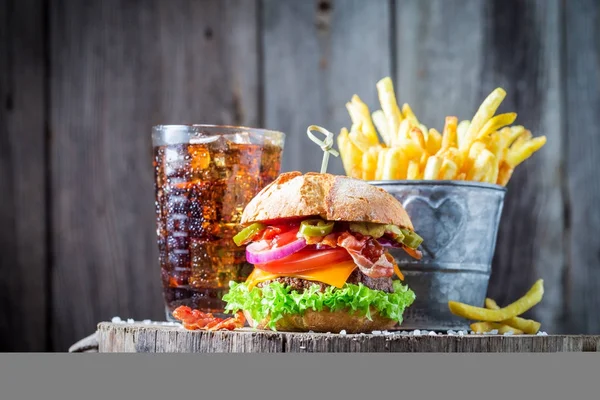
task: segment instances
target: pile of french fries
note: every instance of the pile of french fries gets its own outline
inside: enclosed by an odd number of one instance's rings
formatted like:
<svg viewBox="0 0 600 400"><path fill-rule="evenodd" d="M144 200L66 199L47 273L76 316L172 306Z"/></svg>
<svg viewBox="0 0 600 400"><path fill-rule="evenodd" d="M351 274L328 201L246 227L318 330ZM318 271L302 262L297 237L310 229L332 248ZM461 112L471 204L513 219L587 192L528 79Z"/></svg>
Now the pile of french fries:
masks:
<svg viewBox="0 0 600 400"><path fill-rule="evenodd" d="M343 128L336 139L346 174L351 177L367 180L467 180L506 185L511 177L515 168L543 146L546 142L546 136L532 138L531 132L522 126L510 126L516 119L516 113L494 114L507 94L503 89L497 88L484 100L472 119L459 122L456 116L447 116L442 133L433 128L427 129L417 118L409 105L404 103L401 110L397 103L392 80L388 76L376 83L381 109L371 114L367 105L355 94L346 105L352 121L351 131Z"/></svg>
<svg viewBox="0 0 600 400"><path fill-rule="evenodd" d="M530 309L541 301L544 293L543 280L539 279L524 296L507 306L500 308L495 301L489 298L485 299L485 308L477 307L458 302L452 301L448 303L450 310L453 314L470 320L479 321L470 325L471 330L478 333L490 332L496 330L498 334L502 334L510 332L514 334L535 334L539 331L541 324L534 320L521 318L520 315Z"/></svg>

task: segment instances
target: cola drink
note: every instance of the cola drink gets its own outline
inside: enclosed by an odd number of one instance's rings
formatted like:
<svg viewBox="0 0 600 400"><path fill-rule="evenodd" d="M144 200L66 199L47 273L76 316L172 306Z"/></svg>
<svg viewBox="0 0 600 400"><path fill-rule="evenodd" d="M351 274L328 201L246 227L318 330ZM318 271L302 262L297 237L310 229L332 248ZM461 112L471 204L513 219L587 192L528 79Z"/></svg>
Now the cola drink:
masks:
<svg viewBox="0 0 600 400"><path fill-rule="evenodd" d="M228 289L229 281L244 281L253 268L245 259L245 248L236 246L232 238L240 229L240 218L245 205L265 186L274 180L280 172L284 137L282 133L248 128L205 126L156 126L153 131L156 207L157 240L167 319L173 320L171 312L181 304L207 312L222 314L224 305L220 298Z"/></svg>

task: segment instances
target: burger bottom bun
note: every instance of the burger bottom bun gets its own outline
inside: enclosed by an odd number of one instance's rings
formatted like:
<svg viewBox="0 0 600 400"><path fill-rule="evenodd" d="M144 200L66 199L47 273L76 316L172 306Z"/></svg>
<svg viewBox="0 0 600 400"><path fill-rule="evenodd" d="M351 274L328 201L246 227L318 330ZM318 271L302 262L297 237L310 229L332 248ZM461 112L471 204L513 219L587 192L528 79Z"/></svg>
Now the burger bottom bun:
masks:
<svg viewBox="0 0 600 400"><path fill-rule="evenodd" d="M336 333L344 330L348 333L363 333L370 332L374 330L385 330L393 328L398 322L381 316L377 311L371 310L371 320L364 316L361 316L355 313L351 313L346 310L340 310L332 312L327 310L320 311L306 310L303 315L295 314L287 314L276 322L275 327L276 331L301 332L313 331L316 332L329 332ZM254 321L248 313L244 310L244 314L250 326L256 329L271 330L267 325L269 321L269 317L262 321L258 322Z"/></svg>

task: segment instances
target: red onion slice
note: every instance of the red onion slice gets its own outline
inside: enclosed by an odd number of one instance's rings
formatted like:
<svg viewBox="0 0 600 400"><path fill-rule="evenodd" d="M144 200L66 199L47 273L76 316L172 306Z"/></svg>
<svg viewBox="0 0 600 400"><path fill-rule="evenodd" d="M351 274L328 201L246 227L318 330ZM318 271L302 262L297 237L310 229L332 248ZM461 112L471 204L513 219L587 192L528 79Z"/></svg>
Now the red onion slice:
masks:
<svg viewBox="0 0 600 400"><path fill-rule="evenodd" d="M402 248L402 245L394 240L387 238L383 237L379 237L381 238L376 239L378 243L385 247Z"/></svg>
<svg viewBox="0 0 600 400"><path fill-rule="evenodd" d="M266 246L264 242L253 242L246 247L246 258L249 263L256 264L263 264L286 257L303 249L307 246L305 239L301 238L286 245L270 249Z"/></svg>

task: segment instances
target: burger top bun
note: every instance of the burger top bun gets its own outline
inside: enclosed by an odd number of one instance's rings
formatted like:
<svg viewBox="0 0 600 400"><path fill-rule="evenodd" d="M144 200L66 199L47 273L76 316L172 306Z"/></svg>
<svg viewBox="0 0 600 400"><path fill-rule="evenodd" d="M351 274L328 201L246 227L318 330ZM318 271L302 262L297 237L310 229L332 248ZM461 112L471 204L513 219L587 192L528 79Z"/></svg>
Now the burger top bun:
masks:
<svg viewBox="0 0 600 400"><path fill-rule="evenodd" d="M414 231L411 220L400 202L383 189L370 185L365 181L337 175L314 173L289 172L282 174L274 181L259 192L249 203L244 210L241 221L243 224L302 216L318 216L326 220L335 221L364 222L391 224Z"/></svg>

